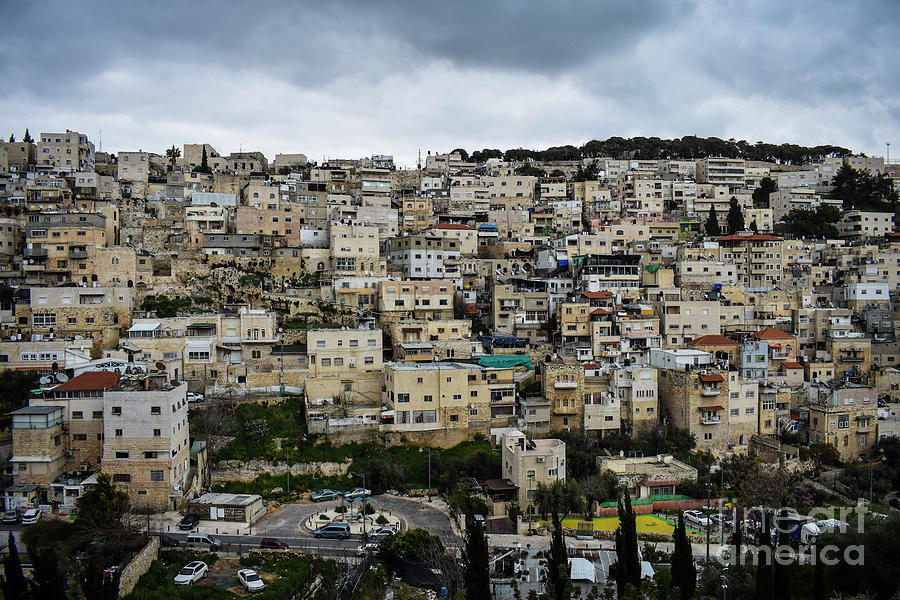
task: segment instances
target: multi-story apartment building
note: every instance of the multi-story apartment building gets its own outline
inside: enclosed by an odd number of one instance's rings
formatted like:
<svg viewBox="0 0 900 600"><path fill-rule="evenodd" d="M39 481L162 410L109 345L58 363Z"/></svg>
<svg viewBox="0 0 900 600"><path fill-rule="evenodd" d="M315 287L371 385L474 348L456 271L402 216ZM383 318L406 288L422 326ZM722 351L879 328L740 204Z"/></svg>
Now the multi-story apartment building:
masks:
<svg viewBox="0 0 900 600"><path fill-rule="evenodd" d="M120 330L129 325L135 296L135 289L125 287L59 287L53 288L33 287L22 288L16 298L15 313L15 330L18 334L49 338L75 339L79 336L93 342L93 354L98 355L101 348L113 347L118 343Z"/></svg>
<svg viewBox="0 0 900 600"><path fill-rule="evenodd" d="M387 240L387 257L393 264L401 266L403 270L403 276L408 279L446 279L461 282L460 259L460 243L456 239L424 235L407 235Z"/></svg>
<svg viewBox="0 0 900 600"><path fill-rule="evenodd" d="M118 386L105 392L103 396L103 443L102 466L104 471L112 474L113 482L128 492L134 505L159 510L175 510L197 475L191 471L188 417L187 383L171 385L163 375L164 382L150 385L126 377L119 381Z"/></svg>
<svg viewBox="0 0 900 600"><path fill-rule="evenodd" d="M62 172L73 173L77 171L93 172L95 167L94 158L95 147L86 135L73 131L67 130L63 133L41 133L36 150L36 163L39 167Z"/></svg>
<svg viewBox="0 0 900 600"><path fill-rule="evenodd" d="M493 331L500 335L508 335L526 338L533 342L547 340L549 336L545 328L550 316L551 302L547 281L519 278L510 278L504 282L492 278L492 303Z"/></svg>
<svg viewBox="0 0 900 600"><path fill-rule="evenodd" d="M782 238L765 234L755 234L748 232L741 232L736 234L725 236L719 239L720 253L720 260L731 262L735 264L738 270L739 282L749 288L768 288L778 286L782 280L783 274Z"/></svg>
<svg viewBox="0 0 900 600"><path fill-rule="evenodd" d="M838 228L841 238L859 240L869 238L882 238L889 232L894 232L894 214L889 212L877 212L847 211L842 214L841 219L838 223Z"/></svg>
<svg viewBox="0 0 900 600"><path fill-rule="evenodd" d="M636 291L640 283L640 256L634 255L587 255L576 264L574 271L577 289L585 292L610 291L621 292Z"/></svg>
<svg viewBox="0 0 900 600"><path fill-rule="evenodd" d="M452 284L441 280L416 281L400 280L379 281L379 288L378 309L383 320L387 321L407 319L422 319L443 320L452 319L454 312L454 292Z"/></svg>
<svg viewBox="0 0 900 600"><path fill-rule="evenodd" d="M307 335L307 361L309 373L306 385L308 398L342 398L346 404L380 404L383 367L382 331L378 329L318 329L310 330Z"/></svg>
<svg viewBox="0 0 900 600"><path fill-rule="evenodd" d="M877 413L877 393L873 388L854 385L842 387L834 387L823 385L814 385L809 388L809 432L810 442L830 444L837 448L842 461L852 461L869 456L876 441Z"/></svg>
<svg viewBox="0 0 900 600"><path fill-rule="evenodd" d="M566 481L566 443L556 439L528 439L525 434L517 430L511 430L504 433L500 441L502 470L502 477L517 487L517 502L527 514L533 515L538 512L534 502L534 494L539 484L547 485L555 481Z"/></svg>
<svg viewBox="0 0 900 600"><path fill-rule="evenodd" d="M746 167L744 159L738 159L714 157L697 160L696 167L697 182L715 184L738 188L746 187Z"/></svg>
<svg viewBox="0 0 900 600"><path fill-rule="evenodd" d="M541 363L541 379L544 395L550 404L550 430L582 430L584 426L584 386L585 370L582 364L575 359L569 358L550 357Z"/></svg>
<svg viewBox="0 0 900 600"><path fill-rule="evenodd" d="M634 436L646 427L655 425L659 419L659 412L658 371L655 367L633 364L621 369L613 369L610 384L610 392L619 400L621 409L620 417L624 431L630 435Z"/></svg>
<svg viewBox="0 0 900 600"><path fill-rule="evenodd" d="M660 300L654 303L660 319L660 334L662 338L662 348L683 348L687 341L699 336L712 335L719 335L721 331L721 304L717 301Z"/></svg>
<svg viewBox="0 0 900 600"><path fill-rule="evenodd" d="M25 236L25 263L23 267L27 279L36 283L61 283L72 281L86 284L98 281L93 269L94 248L116 245L119 237L118 208L112 205L100 213L52 212L29 215Z"/></svg>
<svg viewBox="0 0 900 600"><path fill-rule="evenodd" d="M330 229L331 270L335 277L348 276L384 276L386 272L386 265L380 254L379 239L379 231L377 227L369 226L357 226L333 224Z"/></svg>

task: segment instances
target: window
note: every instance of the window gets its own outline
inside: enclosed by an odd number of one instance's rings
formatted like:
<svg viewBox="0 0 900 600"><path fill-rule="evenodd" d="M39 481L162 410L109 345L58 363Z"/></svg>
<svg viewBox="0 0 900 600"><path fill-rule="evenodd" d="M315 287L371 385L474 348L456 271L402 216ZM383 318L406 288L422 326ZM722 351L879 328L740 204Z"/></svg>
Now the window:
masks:
<svg viewBox="0 0 900 600"><path fill-rule="evenodd" d="M115 458L120 459L125 459L129 458L129 452L127 451L116 451L115 454Z"/></svg>
<svg viewBox="0 0 900 600"><path fill-rule="evenodd" d="M86 441L87 439L87 435L85 434L73 434L73 441Z"/></svg>
<svg viewBox="0 0 900 600"><path fill-rule="evenodd" d="M210 356L209 351L188 351L188 359L195 361L205 360L209 360Z"/></svg>
<svg viewBox="0 0 900 600"><path fill-rule="evenodd" d="M161 429L153 429L153 436L156 437L161 437Z"/></svg>
<svg viewBox="0 0 900 600"><path fill-rule="evenodd" d="M103 418L103 414L102 411L93 411L92 416L93 419L101 419Z"/></svg>
<svg viewBox="0 0 900 600"><path fill-rule="evenodd" d="M151 415L160 415L161 413L161 407L159 406L152 406L151 409Z"/></svg>
<svg viewBox="0 0 900 600"><path fill-rule="evenodd" d="M334 366L343 366L343 358L334 358Z"/></svg>
<svg viewBox="0 0 900 600"><path fill-rule="evenodd" d="M368 356L364 358L364 364L368 365L372 365L374 362L374 361L373 357L369 356Z"/></svg>
<svg viewBox="0 0 900 600"><path fill-rule="evenodd" d="M410 401L410 395L407 393L403 394L397 394L397 401L400 403L406 403Z"/></svg>
<svg viewBox="0 0 900 600"><path fill-rule="evenodd" d="M164 481L164 472L161 470L150 470L150 481L155 482L159 482Z"/></svg>
<svg viewBox="0 0 900 600"><path fill-rule="evenodd" d="M83 419L83 412L81 411L73 411L72 414L72 419L79 419L77 420Z"/></svg>
<svg viewBox="0 0 900 600"><path fill-rule="evenodd" d="M433 401L433 396L431 395L426 395L423 397L423 401L427 403L429 403Z"/></svg>
<svg viewBox="0 0 900 600"><path fill-rule="evenodd" d="M322 359L321 360L321 365L324 366L331 366L331 359L329 358L324 358Z"/></svg>
<svg viewBox="0 0 900 600"><path fill-rule="evenodd" d="M113 482L120 483L130 483L131 479L131 474L113 474Z"/></svg>
<svg viewBox="0 0 900 600"><path fill-rule="evenodd" d="M115 429L115 437L122 437L123 435L123 430L121 429Z"/></svg>
<svg viewBox="0 0 900 600"><path fill-rule="evenodd" d="M121 407L115 406L114 405L111 409L111 414L114 416L121 416L122 412Z"/></svg>

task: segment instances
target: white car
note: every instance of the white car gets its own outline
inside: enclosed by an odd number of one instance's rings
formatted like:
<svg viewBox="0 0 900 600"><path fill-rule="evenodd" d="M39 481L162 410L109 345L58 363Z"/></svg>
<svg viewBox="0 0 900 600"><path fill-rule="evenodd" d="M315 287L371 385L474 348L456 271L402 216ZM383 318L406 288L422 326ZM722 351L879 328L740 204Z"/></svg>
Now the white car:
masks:
<svg viewBox="0 0 900 600"><path fill-rule="evenodd" d="M684 513L685 522L701 527L708 527L710 522L708 516L698 510L686 510Z"/></svg>
<svg viewBox="0 0 900 600"><path fill-rule="evenodd" d="M37 508L30 508L24 512L21 518L21 525L29 525L37 523L40 519L41 513L41 509Z"/></svg>
<svg viewBox="0 0 900 600"><path fill-rule="evenodd" d="M193 561L184 566L174 578L174 583L177 585L190 585L206 577L208 573L208 567L203 561Z"/></svg>
<svg viewBox="0 0 900 600"><path fill-rule="evenodd" d="M251 569L242 569L237 572L238 579L247 591L251 593L260 591L264 589L265 585L257 572Z"/></svg>
<svg viewBox="0 0 900 600"><path fill-rule="evenodd" d="M357 547L357 556L365 556L370 553L374 553L378 551L379 546L379 542L369 542L364 544Z"/></svg>
<svg viewBox="0 0 900 600"><path fill-rule="evenodd" d="M196 393L192 392L187 392L187 400L189 404L200 403L204 402L205 398L203 394Z"/></svg>

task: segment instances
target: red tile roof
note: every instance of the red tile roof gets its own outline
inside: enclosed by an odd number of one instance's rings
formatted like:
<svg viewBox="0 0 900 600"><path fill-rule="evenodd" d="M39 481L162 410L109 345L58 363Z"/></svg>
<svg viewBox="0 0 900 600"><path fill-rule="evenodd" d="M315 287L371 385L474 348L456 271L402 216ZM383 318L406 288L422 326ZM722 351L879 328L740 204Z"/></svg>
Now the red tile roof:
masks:
<svg viewBox="0 0 900 600"><path fill-rule="evenodd" d="M718 241L782 241L782 238L775 236L764 234L760 234L742 235L734 234L721 237Z"/></svg>
<svg viewBox="0 0 900 600"><path fill-rule="evenodd" d="M66 382L54 387L52 391L87 391L106 390L114 388L119 383L120 375L116 373L105 371L93 371L83 373Z"/></svg>
<svg viewBox="0 0 900 600"><path fill-rule="evenodd" d="M794 339L795 336L774 328L769 327L751 334L753 338L764 340L773 339Z"/></svg>
<svg viewBox="0 0 900 600"><path fill-rule="evenodd" d="M472 227L460 224L437 224L433 227L437 229L456 230L470 230L475 231Z"/></svg>
<svg viewBox="0 0 900 600"><path fill-rule="evenodd" d="M783 364L785 368L790 369L801 369L804 367L800 363L792 361L785 361Z"/></svg>
<svg viewBox="0 0 900 600"><path fill-rule="evenodd" d="M582 292L582 296L591 299L601 299L610 298L614 295L608 291L600 291L598 292Z"/></svg>
<svg viewBox="0 0 900 600"><path fill-rule="evenodd" d="M612 311L601 307L597 308L590 313L592 315L607 315L612 314Z"/></svg>
<svg viewBox="0 0 900 600"><path fill-rule="evenodd" d="M711 334L709 335L705 335L694 339L687 342L688 345L695 345L718 346L729 345L738 346L737 342L719 334Z"/></svg>
<svg viewBox="0 0 900 600"><path fill-rule="evenodd" d="M719 374L713 373L711 374L703 374L699 375L699 381L706 383L711 383L724 382L724 377Z"/></svg>

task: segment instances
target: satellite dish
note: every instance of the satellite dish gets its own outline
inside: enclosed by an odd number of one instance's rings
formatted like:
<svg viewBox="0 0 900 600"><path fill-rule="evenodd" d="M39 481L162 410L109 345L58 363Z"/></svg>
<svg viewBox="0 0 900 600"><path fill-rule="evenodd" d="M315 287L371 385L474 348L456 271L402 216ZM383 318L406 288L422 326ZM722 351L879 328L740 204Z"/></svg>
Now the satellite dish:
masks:
<svg viewBox="0 0 900 600"><path fill-rule="evenodd" d="M68 479L67 481L67 485L69 486L73 486L75 482L74 481L73 479Z"/></svg>
<svg viewBox="0 0 900 600"><path fill-rule="evenodd" d="M55 375L58 382L63 383L69 380L69 378L65 373L60 372Z"/></svg>
<svg viewBox="0 0 900 600"><path fill-rule="evenodd" d="M166 369L166 365L162 362L157 362L155 365L157 370L161 371L165 371Z"/></svg>
<svg viewBox="0 0 900 600"><path fill-rule="evenodd" d="M40 384L43 385L47 385L51 383L51 378L46 376L44 376L39 379Z"/></svg>
<svg viewBox="0 0 900 600"><path fill-rule="evenodd" d="M620 457L624 457L624 450L620 450L619 455Z"/></svg>

